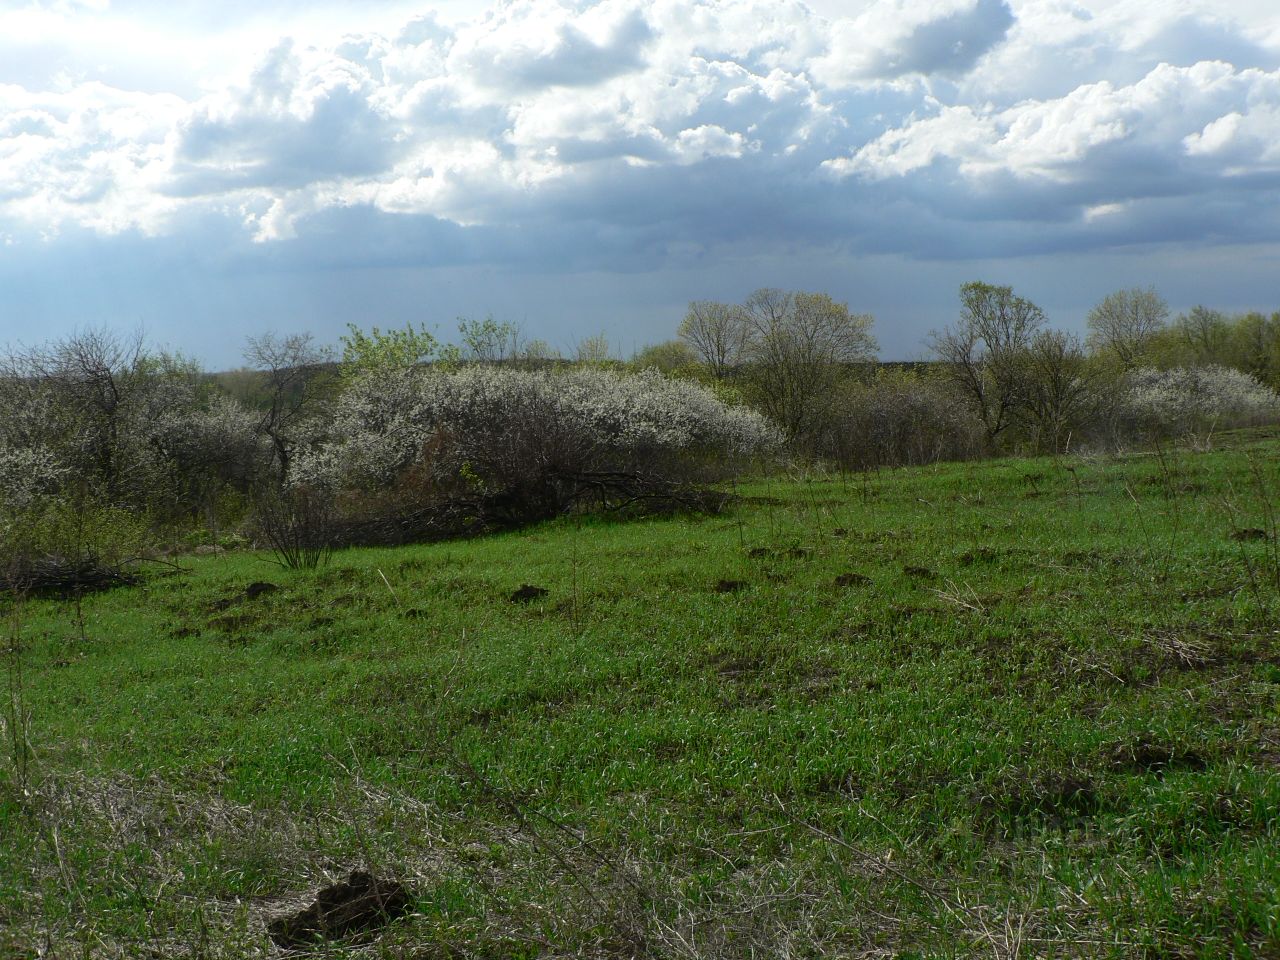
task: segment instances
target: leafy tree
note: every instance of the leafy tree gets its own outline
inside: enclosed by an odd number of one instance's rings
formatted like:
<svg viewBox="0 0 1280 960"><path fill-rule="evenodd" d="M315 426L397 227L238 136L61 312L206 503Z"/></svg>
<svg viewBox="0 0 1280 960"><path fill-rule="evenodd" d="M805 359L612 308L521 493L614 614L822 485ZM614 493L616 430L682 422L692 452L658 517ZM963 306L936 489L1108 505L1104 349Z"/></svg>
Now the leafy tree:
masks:
<svg viewBox="0 0 1280 960"><path fill-rule="evenodd" d="M575 346L575 360L581 364L605 364L611 359L612 349L605 334L602 333L588 337Z"/></svg>
<svg viewBox="0 0 1280 960"><path fill-rule="evenodd" d="M931 334L931 348L944 365L945 374L969 401L984 427L989 444L995 446L1004 432L1013 424L1026 393L1024 356L1036 333L1045 323L1044 313L1034 303L1014 294L1011 287L969 281L960 287L961 317L956 325Z"/></svg>
<svg viewBox="0 0 1280 960"><path fill-rule="evenodd" d="M1113 292L1092 308L1087 318L1089 333L1087 344L1095 353L1112 355L1127 371L1143 362L1155 336L1166 327L1169 314L1168 304L1158 294L1152 286L1146 289L1134 288Z"/></svg>
<svg viewBox="0 0 1280 960"><path fill-rule="evenodd" d="M348 324L348 333L339 338L342 345L341 368L342 379L348 382L361 374L371 371L404 370L430 361L438 356L441 348L435 336L422 325L415 327L409 323L402 329L383 331L375 325L366 332L353 324Z"/></svg>
<svg viewBox="0 0 1280 960"><path fill-rule="evenodd" d="M459 319L459 327L465 359L480 363L496 364L517 359L522 351L522 339L519 326L509 322L498 322L490 315L483 320Z"/></svg>
<svg viewBox="0 0 1280 960"><path fill-rule="evenodd" d="M548 365L559 361L561 357L559 351L549 345L545 340L536 339L523 344L517 359L524 365L535 367Z"/></svg>
<svg viewBox="0 0 1280 960"><path fill-rule="evenodd" d="M1259 312L1249 312L1236 318L1232 324L1230 349L1233 366L1253 376L1261 382L1275 387L1280 381L1280 313L1273 313L1269 317Z"/></svg>
<svg viewBox="0 0 1280 960"><path fill-rule="evenodd" d="M1021 357L1021 395L1015 414L1023 423L1039 451L1057 454L1065 450L1073 431L1090 423L1102 400L1102 379L1097 367L1091 364L1077 337L1057 330L1040 330L1033 335Z"/></svg>
<svg viewBox="0 0 1280 960"><path fill-rule="evenodd" d="M783 291L765 287L752 294L743 306L747 327L744 354L748 361L747 372L751 394L763 412L779 425L790 441L813 442L826 425L837 396L836 388L849 365L873 360L878 346L870 331L874 319L868 314L851 314L847 304L836 302L827 294Z"/></svg>
<svg viewBox="0 0 1280 960"><path fill-rule="evenodd" d="M1198 304L1187 313L1179 316L1174 323L1174 330L1192 364L1199 365L1211 364L1224 365L1228 363L1231 343L1231 322L1224 313Z"/></svg>
<svg viewBox="0 0 1280 960"><path fill-rule="evenodd" d="M652 368L668 374L682 369L694 367L698 360L696 354L684 340L670 340L660 343L647 346L638 351L632 359L630 364L637 370Z"/></svg>

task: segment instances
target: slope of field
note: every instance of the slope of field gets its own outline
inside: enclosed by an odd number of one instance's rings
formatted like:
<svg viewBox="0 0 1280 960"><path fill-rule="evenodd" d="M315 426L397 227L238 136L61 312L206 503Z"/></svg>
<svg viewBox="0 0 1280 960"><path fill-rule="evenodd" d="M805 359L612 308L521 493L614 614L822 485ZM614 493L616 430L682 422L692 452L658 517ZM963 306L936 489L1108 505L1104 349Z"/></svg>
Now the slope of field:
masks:
<svg viewBox="0 0 1280 960"><path fill-rule="evenodd" d="M1227 449L1098 459L1010 460L842 477L799 477L739 487L739 502L721 515L629 521L573 518L486 540L342 553L317 573L282 571L260 554L198 558L83 602L83 640L73 603L43 599L9 612L23 642L6 656L6 731L0 762L0 955L210 957L272 955L263 920L359 865L409 884L415 911L373 938L326 948L325 956L415 957L1026 956L1204 957L1280 955L1280 565L1274 511L1280 488L1274 438L1239 434ZM25 770L17 732L35 751Z"/></svg>

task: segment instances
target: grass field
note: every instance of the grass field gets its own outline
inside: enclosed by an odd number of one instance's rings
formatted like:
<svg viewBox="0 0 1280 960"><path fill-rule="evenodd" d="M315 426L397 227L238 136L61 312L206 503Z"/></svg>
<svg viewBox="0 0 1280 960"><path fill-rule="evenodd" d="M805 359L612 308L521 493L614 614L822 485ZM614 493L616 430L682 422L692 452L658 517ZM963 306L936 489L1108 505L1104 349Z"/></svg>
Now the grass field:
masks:
<svg viewBox="0 0 1280 960"><path fill-rule="evenodd" d="M844 477L795 477L740 486L737 504L718 516L641 520L569 519L485 540L341 553L317 573L284 571L258 553L192 558L130 587L84 598L82 625L71 602L43 599L9 610L5 741L0 759L0 956L243 957L273 954L263 919L358 865L409 884L416 909L372 939L320 949L315 955L420 958L574 956L649 957L1280 956L1280 562L1273 511L1280 496L1280 442L1261 433L1227 436L1225 449L1104 459L1006 460ZM548 591L524 603L510 598L523 584Z"/></svg>

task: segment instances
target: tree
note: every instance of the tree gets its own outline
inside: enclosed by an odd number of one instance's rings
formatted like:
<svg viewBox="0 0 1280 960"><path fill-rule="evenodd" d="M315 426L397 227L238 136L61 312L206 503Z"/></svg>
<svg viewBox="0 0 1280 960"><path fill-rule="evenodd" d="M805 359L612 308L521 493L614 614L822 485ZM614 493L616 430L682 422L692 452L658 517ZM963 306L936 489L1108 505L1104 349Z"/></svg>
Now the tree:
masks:
<svg viewBox="0 0 1280 960"><path fill-rule="evenodd" d="M1253 376L1261 382L1275 386L1280 368L1280 313L1274 313L1269 317L1259 312L1249 312L1234 319L1231 332L1231 345L1232 365Z"/></svg>
<svg viewBox="0 0 1280 960"><path fill-rule="evenodd" d="M831 409L836 402L837 386L849 365L874 360L878 346L870 331L874 319L868 314L852 314L847 304L835 302L829 295L818 293L786 292L766 287L753 293L742 306L747 326L744 348L750 390L762 410L779 425L790 441L813 442L829 422Z"/></svg>
<svg viewBox="0 0 1280 960"><path fill-rule="evenodd" d="M1187 314L1179 315L1174 325L1178 337L1194 365L1226 365L1229 361L1231 334L1231 324L1226 314L1197 304Z"/></svg>
<svg viewBox="0 0 1280 960"><path fill-rule="evenodd" d="M559 352L544 340L536 339L524 343L517 358L522 365L529 367L538 367L552 365L561 359Z"/></svg>
<svg viewBox="0 0 1280 960"><path fill-rule="evenodd" d="M611 358L611 347L607 337L603 332L586 338L575 345L575 361L581 364L592 365L599 365L608 362Z"/></svg>
<svg viewBox="0 0 1280 960"><path fill-rule="evenodd" d="M437 356L440 348L436 337L422 325L415 328L411 323L402 328L383 331L375 325L367 332L349 322L347 334L340 337L343 349L340 369L342 379L348 383L360 375L371 371L406 370L430 361ZM308 346L311 338L307 335Z"/></svg>
<svg viewBox="0 0 1280 960"><path fill-rule="evenodd" d="M133 475L139 464L136 433L129 428L146 392L158 383L156 359L147 354L141 330L125 335L103 328L82 331L52 344L15 354L7 360L10 403L43 405L46 420L37 428L43 441L62 451L62 460L82 478L100 486L111 500L125 498L140 503L146 495L137 495L140 478Z"/></svg>
<svg viewBox="0 0 1280 960"><path fill-rule="evenodd" d="M962 307L960 320L956 325L930 334L932 349L944 365L945 374L969 400L984 427L988 441L993 447L1014 421L1025 392L1024 355L1045 319L1043 312L1032 302L1014 294L1011 287L969 281L961 286L960 295Z"/></svg>
<svg viewBox="0 0 1280 960"><path fill-rule="evenodd" d="M691 302L678 331L678 337L691 348L716 379L724 379L741 362L747 335L747 320L744 308L734 305L704 300Z"/></svg>
<svg viewBox="0 0 1280 960"><path fill-rule="evenodd" d="M262 376L260 403L262 410L256 430L270 440L281 481L287 476L302 426L315 411L325 394L325 383L332 358L331 350L315 345L313 335L306 333L283 336L268 333L248 339L244 357Z"/></svg>
<svg viewBox="0 0 1280 960"><path fill-rule="evenodd" d="M490 314L482 321L459 318L459 327L465 358L478 363L497 364L516 359L522 351L522 339L519 326L509 322L498 322Z"/></svg>
<svg viewBox="0 0 1280 960"><path fill-rule="evenodd" d="M1134 288L1113 292L1092 308L1087 318L1089 333L1086 344L1096 353L1107 353L1114 356L1126 370L1141 364L1155 335L1165 328L1169 314L1168 304L1157 293L1153 286L1146 289Z"/></svg>
<svg viewBox="0 0 1280 960"><path fill-rule="evenodd" d="M631 365L638 370L653 368L665 374L692 367L697 363L698 358L687 342L680 340L670 340L661 343L649 345L638 351L631 360Z"/></svg>
<svg viewBox="0 0 1280 960"><path fill-rule="evenodd" d="M1061 453L1069 442L1073 428L1086 424L1101 400L1100 381L1077 337L1056 330L1041 330L1034 334L1021 357L1021 396L1015 414L1026 426L1040 452Z"/></svg>

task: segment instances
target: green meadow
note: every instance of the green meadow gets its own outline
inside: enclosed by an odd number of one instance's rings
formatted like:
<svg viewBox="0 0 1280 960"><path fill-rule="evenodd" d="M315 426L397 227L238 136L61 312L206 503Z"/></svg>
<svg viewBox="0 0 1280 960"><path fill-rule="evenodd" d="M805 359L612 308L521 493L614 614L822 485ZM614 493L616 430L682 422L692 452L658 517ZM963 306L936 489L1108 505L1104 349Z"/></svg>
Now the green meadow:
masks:
<svg viewBox="0 0 1280 960"><path fill-rule="evenodd" d="M318 571L283 570L266 553L236 552L149 564L141 583L72 600L48 598L5 603L3 745L0 749L0 957L248 957L277 955L263 924L357 866L405 883L414 909L379 932L315 948L322 957L1280 957L1280 545L1276 538L1280 440L1265 431L1224 435L1212 451L1169 450L1119 457L997 460L851 475L797 474L739 484L721 513L634 519L583 515L477 540L339 552Z"/></svg>

